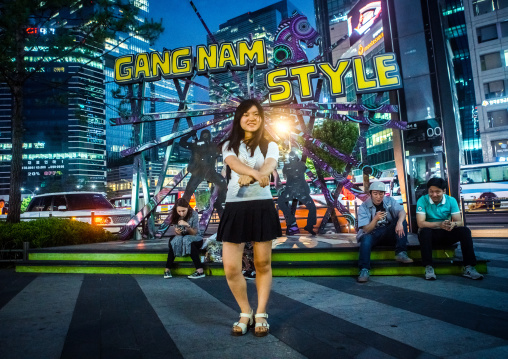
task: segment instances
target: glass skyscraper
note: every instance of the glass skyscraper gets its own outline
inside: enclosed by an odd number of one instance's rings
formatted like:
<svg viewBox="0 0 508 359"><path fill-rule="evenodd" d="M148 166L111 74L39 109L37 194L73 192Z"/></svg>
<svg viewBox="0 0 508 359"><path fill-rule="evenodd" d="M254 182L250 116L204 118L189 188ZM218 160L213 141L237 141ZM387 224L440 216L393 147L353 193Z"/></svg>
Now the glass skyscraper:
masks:
<svg viewBox="0 0 508 359"><path fill-rule="evenodd" d="M106 181L106 158L104 62L101 58L102 49L94 45L92 41L88 41L87 46L59 59L52 59L47 52L47 47L41 46L28 49L25 55L27 71L33 71L43 58L42 66L24 85L24 136L22 170L23 181L19 186L32 190L38 187L43 191L72 190L77 186L84 188L104 188ZM9 87L0 84L0 174L0 196L8 196L10 184L11 136L12 98ZM68 25L71 30L74 13L79 22L92 8L80 9L76 4L69 9L60 11L60 15L69 20ZM27 32L41 38L42 45L44 36L54 36L55 30L48 21L48 26L43 28L27 28ZM81 34L75 33L77 41L81 40Z"/></svg>
<svg viewBox="0 0 508 359"><path fill-rule="evenodd" d="M231 19L219 26L219 30L212 34L219 44L223 42L230 42L234 43L241 40L245 40L249 41L257 39L264 39L267 49L267 56L271 60L274 39L278 26L281 20L289 17L296 8L288 0L283 0L258 10L246 13ZM241 93L239 86L234 80L230 72L211 75L213 79L234 93ZM263 70L254 70L254 87L257 94L265 90L265 80L264 76L268 69ZM221 102L221 96L214 93L217 89L217 86L210 82L210 87L212 91L210 98L213 101ZM247 82L247 72L238 72L237 74L245 90ZM207 40L208 45L214 42L208 35ZM273 63L269 63L269 69L274 67Z"/></svg>

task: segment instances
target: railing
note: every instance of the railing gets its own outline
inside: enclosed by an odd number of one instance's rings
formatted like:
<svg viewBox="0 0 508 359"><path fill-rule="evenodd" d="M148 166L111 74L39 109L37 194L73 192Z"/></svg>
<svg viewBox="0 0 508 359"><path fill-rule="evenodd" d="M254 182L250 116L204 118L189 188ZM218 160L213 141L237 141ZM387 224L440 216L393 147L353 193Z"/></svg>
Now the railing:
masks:
<svg viewBox="0 0 508 359"><path fill-rule="evenodd" d="M477 216L479 217L483 215L490 214L496 216L503 217L505 218L500 218L500 223L505 223L508 216L508 198L500 198L497 197L493 198L485 198L466 200L463 198L461 198L461 209L462 211L464 224L466 225L467 217L471 219ZM490 218L495 218L491 216Z"/></svg>
<svg viewBox="0 0 508 359"><path fill-rule="evenodd" d="M26 261L28 260L28 256L29 242L23 242L23 249L11 249L3 250L5 249L0 250L0 262L13 262Z"/></svg>

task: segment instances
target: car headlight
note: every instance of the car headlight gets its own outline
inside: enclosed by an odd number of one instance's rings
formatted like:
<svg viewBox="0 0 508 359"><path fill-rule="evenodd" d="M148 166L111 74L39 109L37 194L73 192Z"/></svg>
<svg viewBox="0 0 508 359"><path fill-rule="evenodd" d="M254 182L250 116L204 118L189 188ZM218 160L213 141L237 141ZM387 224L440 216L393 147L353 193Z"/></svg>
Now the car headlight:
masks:
<svg viewBox="0 0 508 359"><path fill-rule="evenodd" d="M94 220L95 224L98 224L107 225L112 223L112 219L109 217L96 216Z"/></svg>

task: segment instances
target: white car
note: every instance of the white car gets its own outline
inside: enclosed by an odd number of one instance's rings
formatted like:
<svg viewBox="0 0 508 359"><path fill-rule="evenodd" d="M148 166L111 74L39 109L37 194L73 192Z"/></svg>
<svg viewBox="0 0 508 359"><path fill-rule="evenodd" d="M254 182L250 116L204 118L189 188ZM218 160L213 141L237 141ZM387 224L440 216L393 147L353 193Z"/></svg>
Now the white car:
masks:
<svg viewBox="0 0 508 359"><path fill-rule="evenodd" d="M94 224L104 226L106 230L116 233L131 219L130 210L126 209L115 209L113 205L107 200L104 194L96 192L62 192L60 193L52 193L37 195L33 197L26 211L20 215L21 220L32 220L32 219L53 217L58 218L68 218L88 223L92 223L92 211L94 218Z"/></svg>

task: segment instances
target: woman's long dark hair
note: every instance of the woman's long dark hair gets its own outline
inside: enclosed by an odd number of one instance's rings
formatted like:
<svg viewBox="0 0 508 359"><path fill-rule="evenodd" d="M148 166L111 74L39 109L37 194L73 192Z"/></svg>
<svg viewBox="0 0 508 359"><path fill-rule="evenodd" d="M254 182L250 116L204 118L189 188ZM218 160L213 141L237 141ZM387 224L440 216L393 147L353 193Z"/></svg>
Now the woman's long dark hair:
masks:
<svg viewBox="0 0 508 359"><path fill-rule="evenodd" d="M266 138L264 126L265 125L264 112L262 107L258 101L254 99L247 99L240 103L235 112L232 130L230 136L220 144L221 149L224 142L229 141L228 150L233 150L238 155L241 142L244 140L245 132L242 128L240 122L242 117L251 107L256 106L259 115L261 119L260 128L253 134L252 138L245 142L248 149L253 157L255 150L258 146L268 147L269 140Z"/></svg>
<svg viewBox="0 0 508 359"><path fill-rule="evenodd" d="M171 224L177 224L180 219L180 217L178 213L177 212L177 207L187 207L188 209L187 215L182 219L187 222L188 222L192 215L193 211L192 207L189 204L184 198L181 198L177 199L172 209L171 216Z"/></svg>

